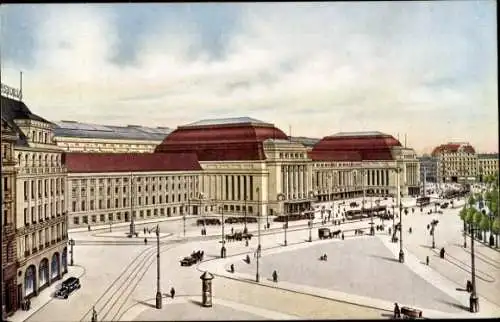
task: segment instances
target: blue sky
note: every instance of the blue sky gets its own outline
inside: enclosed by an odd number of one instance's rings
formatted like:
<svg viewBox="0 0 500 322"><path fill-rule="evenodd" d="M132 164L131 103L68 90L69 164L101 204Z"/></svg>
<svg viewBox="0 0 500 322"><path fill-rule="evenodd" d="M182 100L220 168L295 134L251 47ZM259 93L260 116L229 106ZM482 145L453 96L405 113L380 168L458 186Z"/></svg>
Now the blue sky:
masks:
<svg viewBox="0 0 500 322"><path fill-rule="evenodd" d="M53 120L69 119L106 124L138 124L173 127L201 119L216 117L248 116L274 123L286 132L291 124L293 135L320 137L342 131L377 130L395 135L407 133L409 144L419 152L430 151L432 147L451 140L469 141L480 151L498 151L496 3L492 1L401 2L194 4L103 4L1 5L1 53L2 83L18 86L20 69L24 72L24 98L34 112Z"/></svg>

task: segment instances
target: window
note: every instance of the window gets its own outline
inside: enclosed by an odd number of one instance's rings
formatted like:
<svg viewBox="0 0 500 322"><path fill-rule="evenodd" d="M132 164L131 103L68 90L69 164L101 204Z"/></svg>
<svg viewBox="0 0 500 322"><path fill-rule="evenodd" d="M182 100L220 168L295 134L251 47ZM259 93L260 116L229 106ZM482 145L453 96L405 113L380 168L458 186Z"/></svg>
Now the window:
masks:
<svg viewBox="0 0 500 322"><path fill-rule="evenodd" d="M85 211L85 201L81 201L81 211Z"/></svg>
<svg viewBox="0 0 500 322"><path fill-rule="evenodd" d="M34 199L35 191L35 183L32 179L32 181L30 181L31 185L31 199Z"/></svg>
<svg viewBox="0 0 500 322"><path fill-rule="evenodd" d="M85 224L88 224L88 216L83 216L82 218L82 222Z"/></svg>
<svg viewBox="0 0 500 322"><path fill-rule="evenodd" d="M121 214L119 211L117 214L117 220L121 220Z"/></svg>
<svg viewBox="0 0 500 322"><path fill-rule="evenodd" d="M92 223L96 223L97 219L96 221L97 217L96 219L97 216L96 215L92 215L91 220L92 218Z"/></svg>
<svg viewBox="0 0 500 322"><path fill-rule="evenodd" d="M25 225L29 225L28 209L26 208L24 208L24 223Z"/></svg>
<svg viewBox="0 0 500 322"><path fill-rule="evenodd" d="M23 183L23 188L24 200L27 201L28 199L28 183L29 182L25 181Z"/></svg>
<svg viewBox="0 0 500 322"><path fill-rule="evenodd" d="M100 216L100 221L103 222L105 221L105 216L106 215L102 214Z"/></svg>
<svg viewBox="0 0 500 322"><path fill-rule="evenodd" d="M118 202L118 198L116 198L115 201L115 208L118 208L119 204Z"/></svg>
<svg viewBox="0 0 500 322"><path fill-rule="evenodd" d="M113 221L113 213L109 213L108 216L108 221Z"/></svg>
<svg viewBox="0 0 500 322"><path fill-rule="evenodd" d="M94 210L94 200L90 200L90 210Z"/></svg>

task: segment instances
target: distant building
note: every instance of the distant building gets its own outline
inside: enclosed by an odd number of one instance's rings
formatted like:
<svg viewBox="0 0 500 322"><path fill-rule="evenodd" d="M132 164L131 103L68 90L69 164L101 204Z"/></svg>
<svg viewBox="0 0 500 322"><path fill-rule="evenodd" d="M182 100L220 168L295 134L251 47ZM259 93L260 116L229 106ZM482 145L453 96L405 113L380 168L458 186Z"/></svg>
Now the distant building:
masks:
<svg viewBox="0 0 500 322"><path fill-rule="evenodd" d="M426 177L426 182L433 183L437 183L438 181L438 158L432 156L426 155L418 158L420 162L420 180L422 184L424 181L424 172Z"/></svg>
<svg viewBox="0 0 500 322"><path fill-rule="evenodd" d="M160 127L155 128L136 125L118 126L92 124L73 121L61 121L55 123L54 135L56 144L65 151L72 152L113 153L138 153L153 152L154 150L172 130L168 128Z"/></svg>
<svg viewBox="0 0 500 322"><path fill-rule="evenodd" d="M438 182L476 182L478 175L478 158L473 147L468 142L452 142L438 146L434 149L431 156L438 158Z"/></svg>
<svg viewBox="0 0 500 322"><path fill-rule="evenodd" d="M458 142L454 143L449 143L441 145L435 148L432 153L432 157L437 158L437 172L438 182L469 182L483 181L486 176L495 175L499 170L499 159L498 154L477 154L474 149L469 143L463 142Z"/></svg>
<svg viewBox="0 0 500 322"><path fill-rule="evenodd" d="M479 181L482 182L486 176L497 175L499 171L499 157L498 153L492 153L488 154L479 154L477 155L478 159L478 169Z"/></svg>

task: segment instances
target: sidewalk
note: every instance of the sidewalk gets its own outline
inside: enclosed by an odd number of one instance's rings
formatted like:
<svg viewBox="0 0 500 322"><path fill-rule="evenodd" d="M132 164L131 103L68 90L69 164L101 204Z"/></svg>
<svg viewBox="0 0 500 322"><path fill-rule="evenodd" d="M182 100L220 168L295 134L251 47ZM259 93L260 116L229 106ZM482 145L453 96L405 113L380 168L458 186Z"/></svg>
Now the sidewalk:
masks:
<svg viewBox="0 0 500 322"><path fill-rule="evenodd" d="M20 309L13 315L7 319L12 322L23 322L54 299L53 295L54 293L61 283L63 281L69 277L73 276L74 277L81 278L85 273L85 268L78 266L68 266L68 273L64 275L62 279L57 281L53 283L48 287L41 291L38 296L31 298L31 307L29 311L24 311ZM81 286L84 287L84 285Z"/></svg>
<svg viewBox="0 0 500 322"><path fill-rule="evenodd" d="M205 308L200 307L200 302L201 296L190 296L184 297L182 296L171 299L164 293L164 297L162 309L156 311L159 313L152 312L156 303L155 299L143 299L132 306L118 319L121 321L133 321L143 316L143 312L148 311L148 317L155 315L162 315L162 320L166 320L166 316L171 318L167 320L177 320L181 317L185 316L188 311L194 316L193 319L202 320L208 318L203 310L210 310L210 314L220 313L216 315L224 315L223 308L228 307L234 309L240 317L246 313L258 316L263 320L267 319L278 320L294 320L299 318L291 315L243 304L215 297L212 298L213 307ZM216 316L225 320L233 320L223 316ZM164 311L169 311L168 316Z"/></svg>

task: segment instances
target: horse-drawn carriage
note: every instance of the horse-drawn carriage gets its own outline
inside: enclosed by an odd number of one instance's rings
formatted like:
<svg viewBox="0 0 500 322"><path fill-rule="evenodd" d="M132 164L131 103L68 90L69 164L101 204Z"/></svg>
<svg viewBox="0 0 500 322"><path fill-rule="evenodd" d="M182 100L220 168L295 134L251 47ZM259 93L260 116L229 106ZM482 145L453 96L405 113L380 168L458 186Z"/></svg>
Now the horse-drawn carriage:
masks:
<svg viewBox="0 0 500 322"><path fill-rule="evenodd" d="M402 315L404 319L411 319L422 318L422 311L418 309L407 307L405 306L401 308L401 315Z"/></svg>
<svg viewBox="0 0 500 322"><path fill-rule="evenodd" d="M324 239L335 238L341 235L341 230L332 231L328 228L319 228L318 231L318 235L319 239Z"/></svg>
<svg viewBox="0 0 500 322"><path fill-rule="evenodd" d="M226 234L225 237L227 241L238 241L247 240L251 240L253 234L246 232L235 232L231 234Z"/></svg>
<svg viewBox="0 0 500 322"><path fill-rule="evenodd" d="M185 257L181 260L180 261L180 265L183 266L190 266L197 263L202 261L204 256L204 252L199 250L199 251L193 252L190 256L186 257Z"/></svg>

